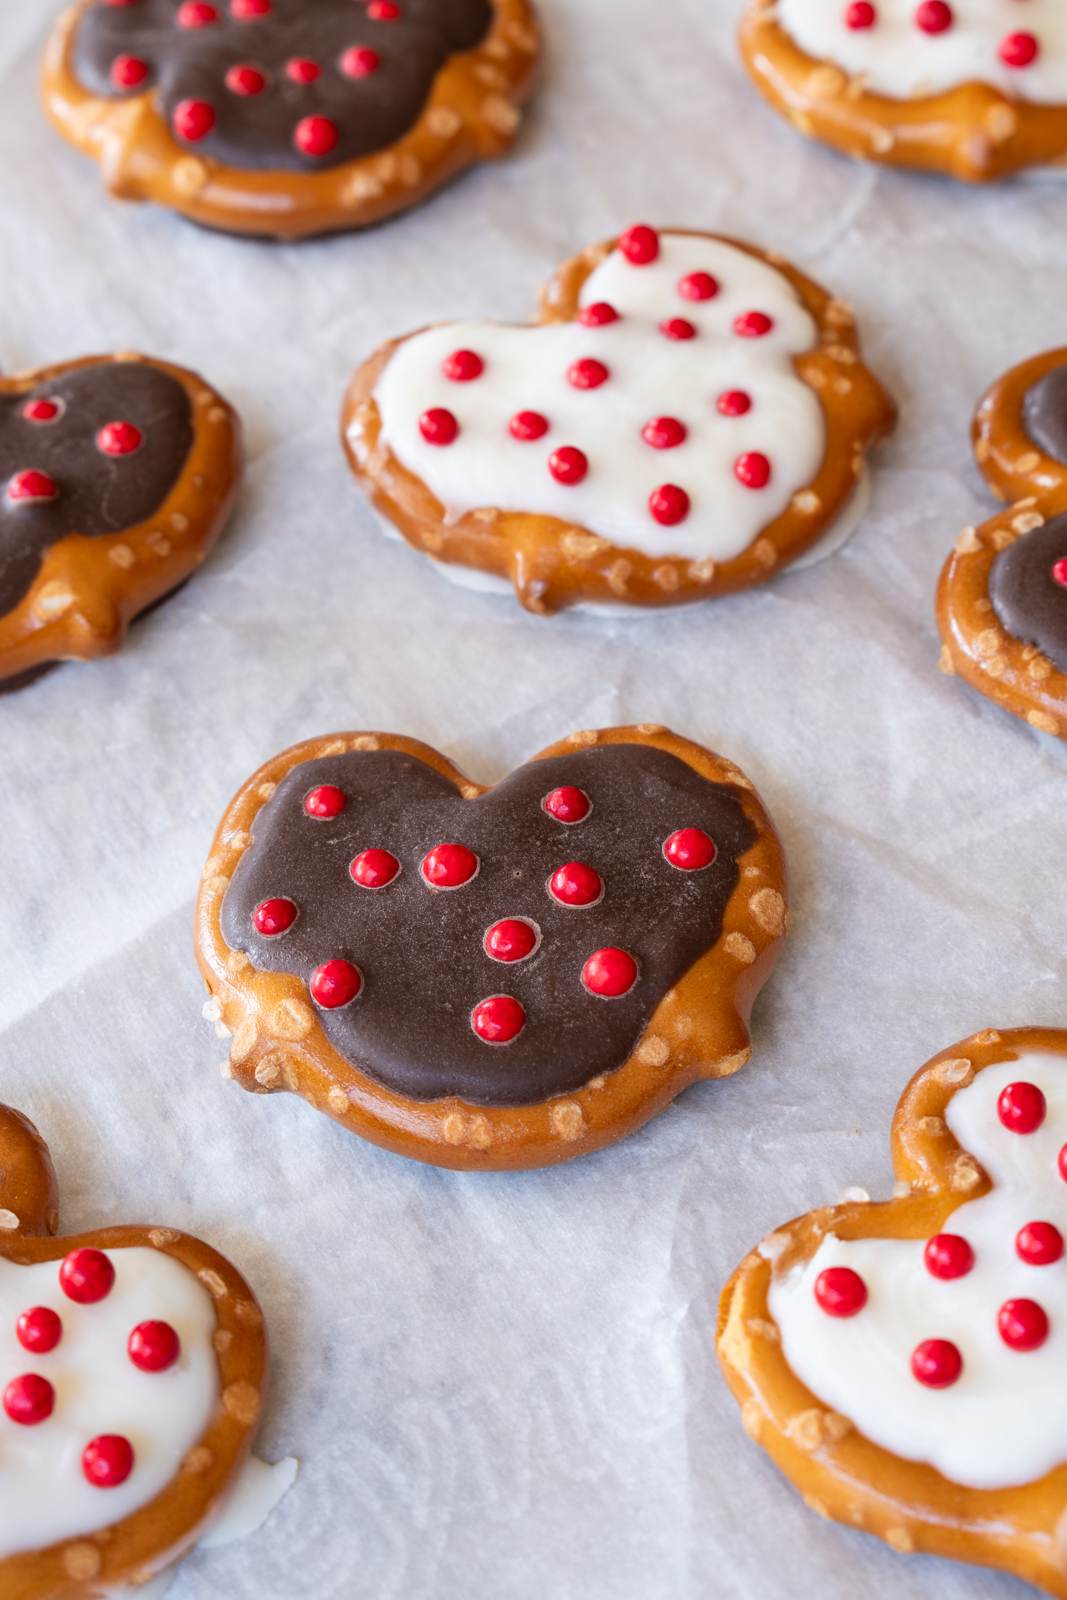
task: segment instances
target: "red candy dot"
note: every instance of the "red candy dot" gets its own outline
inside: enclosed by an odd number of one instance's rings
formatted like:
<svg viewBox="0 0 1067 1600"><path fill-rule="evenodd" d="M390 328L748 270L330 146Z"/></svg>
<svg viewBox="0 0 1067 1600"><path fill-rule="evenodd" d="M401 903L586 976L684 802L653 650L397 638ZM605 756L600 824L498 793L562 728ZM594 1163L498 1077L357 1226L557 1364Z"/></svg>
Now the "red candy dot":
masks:
<svg viewBox="0 0 1067 1600"><path fill-rule="evenodd" d="M542 801L542 809L555 820L566 825L572 825L582 822L592 811L592 804L587 794L577 786L567 785L555 789L547 794Z"/></svg>
<svg viewBox="0 0 1067 1600"><path fill-rule="evenodd" d="M270 14L272 7L272 0L231 0L230 8L232 16L237 20L250 20Z"/></svg>
<svg viewBox="0 0 1067 1600"><path fill-rule="evenodd" d="M953 25L954 18L951 6L944 0L922 0L915 11L915 22L920 30L929 34L938 34L947 30Z"/></svg>
<svg viewBox="0 0 1067 1600"><path fill-rule="evenodd" d="M21 1314L16 1325L16 1335L23 1348L34 1354L48 1354L59 1344L63 1331L61 1318L53 1309L45 1307L35 1307Z"/></svg>
<svg viewBox="0 0 1067 1600"><path fill-rule="evenodd" d="M367 46L353 46L346 50L341 58L340 64L342 72L350 78L359 79L372 75L378 71L381 59L377 51Z"/></svg>
<svg viewBox="0 0 1067 1600"><path fill-rule="evenodd" d="M1016 1250L1020 1258L1029 1265L1044 1266L1053 1264L1062 1258L1064 1251L1064 1239L1059 1229L1047 1221L1034 1221L1025 1225L1016 1236Z"/></svg>
<svg viewBox="0 0 1067 1600"><path fill-rule="evenodd" d="M694 324L687 319L679 317L673 317L660 324L660 332L667 338L677 341L687 341L696 337L697 330Z"/></svg>
<svg viewBox="0 0 1067 1600"><path fill-rule="evenodd" d="M358 996L363 985L362 975L357 967L343 958L333 958L317 967L311 977L309 986L313 999L323 1009L338 1009L348 1005Z"/></svg>
<svg viewBox="0 0 1067 1600"><path fill-rule="evenodd" d="M115 57L109 70L110 82L119 89L131 89L140 86L147 78L150 70L147 62L137 56L125 54Z"/></svg>
<svg viewBox="0 0 1067 1600"><path fill-rule="evenodd" d="M572 364L567 370L567 378L572 387L582 390L597 389L609 379L609 369L600 361L594 358L582 358Z"/></svg>
<svg viewBox="0 0 1067 1600"><path fill-rule="evenodd" d="M580 449L570 446L564 446L554 451L549 460L549 470L555 480L564 486L574 486L582 482L588 472L588 459Z"/></svg>
<svg viewBox="0 0 1067 1600"><path fill-rule="evenodd" d="M401 867L399 860L389 851L378 848L368 848L359 853L350 864L349 870L352 880L360 887L371 891L381 889L393 882L400 873Z"/></svg>
<svg viewBox="0 0 1067 1600"><path fill-rule="evenodd" d="M655 449L668 449L680 446L687 439L688 430L682 422L672 417L659 417L651 420L643 429L642 436L645 442Z"/></svg>
<svg viewBox="0 0 1067 1600"><path fill-rule="evenodd" d="M1051 571L1052 580L1063 587L1067 587L1067 558L1063 558L1055 563Z"/></svg>
<svg viewBox="0 0 1067 1600"><path fill-rule="evenodd" d="M850 1267L832 1267L824 1270L817 1277L814 1287L815 1298L819 1306L826 1314L838 1318L852 1317L860 1312L867 1303L868 1291L863 1278Z"/></svg>
<svg viewBox="0 0 1067 1600"><path fill-rule="evenodd" d="M13 475L7 486L7 497L14 502L27 502L56 499L58 493L58 486L48 474L35 469L26 469Z"/></svg>
<svg viewBox="0 0 1067 1600"><path fill-rule="evenodd" d="M459 435L460 429L458 421L452 412L443 407L435 407L424 412L419 420L419 429L424 440L431 445L442 447L450 446Z"/></svg>
<svg viewBox="0 0 1067 1600"><path fill-rule="evenodd" d="M771 463L761 451L744 452L734 463L734 475L743 486L756 490L764 488L769 483L772 473Z"/></svg>
<svg viewBox="0 0 1067 1600"><path fill-rule="evenodd" d="M765 313L758 311L751 311L740 314L733 323L735 333L742 337L751 338L763 337L769 333L774 327L773 319Z"/></svg>
<svg viewBox="0 0 1067 1600"><path fill-rule="evenodd" d="M1060 1150L1058 1158L1058 1168L1062 1179L1067 1183L1067 1143Z"/></svg>
<svg viewBox="0 0 1067 1600"><path fill-rule="evenodd" d="M747 414L752 407L752 401L749 395L743 390L729 390L719 394L716 404L718 411L724 416L735 417Z"/></svg>
<svg viewBox="0 0 1067 1600"><path fill-rule="evenodd" d="M305 85L317 81L321 74L322 69L314 59L297 57L289 60L285 67L286 76L294 83Z"/></svg>
<svg viewBox="0 0 1067 1600"><path fill-rule="evenodd" d="M297 125L293 136L296 147L302 154L315 158L321 158L330 154L337 146L339 139L339 133L336 125L330 118L317 114L303 118Z"/></svg>
<svg viewBox="0 0 1067 1600"><path fill-rule="evenodd" d="M963 1369L962 1355L956 1345L949 1341L941 1339L931 1339L920 1342L911 1355L911 1367L914 1377L926 1387L938 1389L950 1387L959 1379Z"/></svg>
<svg viewBox="0 0 1067 1600"><path fill-rule="evenodd" d="M176 134L185 141L195 143L207 136L215 126L216 116L213 107L205 101L188 99L178 102L173 114L173 124Z"/></svg>
<svg viewBox="0 0 1067 1600"><path fill-rule="evenodd" d="M632 989L637 980L638 967L634 957L624 950L614 947L607 947L596 951L588 958L583 967L581 977L582 984L590 993L599 998L610 999L622 997Z"/></svg>
<svg viewBox="0 0 1067 1600"><path fill-rule="evenodd" d="M184 0L177 10L176 19L178 26L188 29L198 28L214 24L219 21L218 12L214 4L208 3L208 0Z"/></svg>
<svg viewBox="0 0 1067 1600"><path fill-rule="evenodd" d="M422 877L430 887L440 890L452 890L462 887L475 877L479 869L479 857L463 844L446 842L437 845L427 853L421 864Z"/></svg>
<svg viewBox="0 0 1067 1600"><path fill-rule="evenodd" d="M304 800L304 809L307 815L316 820L331 820L344 811L347 804L347 797L342 789L334 785L320 785L309 791Z"/></svg>
<svg viewBox="0 0 1067 1600"><path fill-rule="evenodd" d="M649 509L654 520L661 526L675 526L685 520L689 513L691 506L690 497L684 489L674 484L666 484L655 489L649 498Z"/></svg>
<svg viewBox="0 0 1067 1600"><path fill-rule="evenodd" d="M1039 1087L1026 1081L1019 1081L1008 1085L1000 1094L997 1104L998 1115L1001 1122L1008 1131L1023 1135L1031 1134L1039 1128L1045 1119L1047 1108L1045 1096Z"/></svg>
<svg viewBox="0 0 1067 1600"><path fill-rule="evenodd" d="M285 933L295 922L297 915L297 907L293 901L284 897L265 899L255 907L252 920L256 931L266 937L277 937Z"/></svg>
<svg viewBox="0 0 1067 1600"><path fill-rule="evenodd" d="M877 18L875 6L868 0L855 0L845 8L845 24L848 29L857 31L868 29L875 25Z"/></svg>
<svg viewBox="0 0 1067 1600"><path fill-rule="evenodd" d="M468 382L479 378L485 370L484 360L475 352L464 348L453 352L446 358L442 365L444 376L453 382Z"/></svg>
<svg viewBox="0 0 1067 1600"><path fill-rule="evenodd" d="M100 429L96 437L96 444L99 451L106 455L119 457L134 453L142 443L142 432L134 425L126 421L115 421L107 424Z"/></svg>
<svg viewBox="0 0 1067 1600"><path fill-rule="evenodd" d="M401 15L401 7L393 0L371 0L366 13L371 20L384 21L391 21L398 20Z"/></svg>
<svg viewBox="0 0 1067 1600"><path fill-rule="evenodd" d="M583 308L579 314L578 321L583 325L588 327L607 326L619 320L619 314L611 304L601 301Z"/></svg>
<svg viewBox="0 0 1067 1600"><path fill-rule="evenodd" d="M11 1422L24 1426L38 1425L46 1420L52 1413L55 1401L53 1385L46 1379L36 1374L27 1374L14 1378L6 1387L3 1394L3 1408Z"/></svg>
<svg viewBox="0 0 1067 1600"><path fill-rule="evenodd" d="M521 442L533 442L544 436L549 428L548 419L541 413L525 409L513 416L509 424L509 431L513 438Z"/></svg>
<svg viewBox="0 0 1067 1600"><path fill-rule="evenodd" d="M63 405L61 401L45 398L38 398L29 401L22 407L22 415L26 420L40 424L46 424L57 420L62 413Z"/></svg>
<svg viewBox="0 0 1067 1600"><path fill-rule="evenodd" d="M701 829L694 827L686 827L671 834L663 845L663 855L671 866L681 871L692 872L704 870L716 860L717 847L711 838Z"/></svg>
<svg viewBox="0 0 1067 1600"><path fill-rule="evenodd" d="M94 1304L100 1302L110 1293L115 1281L115 1269L110 1259L102 1251L92 1248L81 1248L69 1253L60 1266L59 1281L63 1293L70 1299L79 1304Z"/></svg>
<svg viewBox="0 0 1067 1600"><path fill-rule="evenodd" d="M83 1475L92 1486L103 1489L118 1487L129 1478L134 1464L134 1453L128 1439L117 1435L102 1435L92 1440L86 1447L82 1456Z"/></svg>
<svg viewBox="0 0 1067 1600"><path fill-rule="evenodd" d="M253 96L262 93L266 87L266 77L264 73L251 64L236 64L227 71L225 78L226 87L233 93L245 96Z"/></svg>
<svg viewBox="0 0 1067 1600"><path fill-rule="evenodd" d="M146 1321L135 1327L130 1334L127 1347L130 1360L142 1371L149 1373L161 1372L172 1366L178 1359L181 1347L179 1337L171 1325L163 1321Z"/></svg>
<svg viewBox="0 0 1067 1600"><path fill-rule="evenodd" d="M1003 1341L1011 1349L1023 1353L1035 1350L1045 1343L1049 1332L1049 1319L1043 1308L1034 1301L1026 1298L1016 1298L1007 1300L999 1309L997 1322L998 1330Z"/></svg>
<svg viewBox="0 0 1067 1600"><path fill-rule="evenodd" d="M495 995L482 1000L472 1010L470 1020L472 1029L479 1039L490 1045L504 1045L513 1041L523 1029L526 1019L524 1009L518 1000L506 995Z"/></svg>
<svg viewBox="0 0 1067 1600"><path fill-rule="evenodd" d="M599 902L603 893L602 879L594 869L582 862L570 862L558 868L552 875L548 884L549 893L558 903L569 908L584 908Z"/></svg>
<svg viewBox="0 0 1067 1600"><path fill-rule="evenodd" d="M624 256L632 265L641 266L650 264L657 259L660 251L659 238L655 230L646 225L636 225L625 232L619 240L619 248Z"/></svg>
<svg viewBox="0 0 1067 1600"><path fill-rule="evenodd" d="M708 272L696 271L685 276L679 281L678 292L682 298L691 302L703 302L713 298L719 293L720 286L717 280Z"/></svg>
<svg viewBox="0 0 1067 1600"><path fill-rule="evenodd" d="M959 1278L970 1272L974 1264L974 1252L969 1242L961 1236L947 1233L941 1233L929 1239L924 1249L924 1263L931 1275L940 1280L950 1280Z"/></svg>
<svg viewBox="0 0 1067 1600"><path fill-rule="evenodd" d="M1030 66L1037 58L1040 52L1040 46L1037 38L1030 32L1016 32L1006 36L1000 43L998 51L1001 60L1008 66L1014 68L1024 68Z"/></svg>
<svg viewBox="0 0 1067 1600"><path fill-rule="evenodd" d="M524 919L508 918L494 923L486 932L483 942L484 951L490 958L503 963L511 964L525 960L536 948L538 941L537 931L533 924Z"/></svg>

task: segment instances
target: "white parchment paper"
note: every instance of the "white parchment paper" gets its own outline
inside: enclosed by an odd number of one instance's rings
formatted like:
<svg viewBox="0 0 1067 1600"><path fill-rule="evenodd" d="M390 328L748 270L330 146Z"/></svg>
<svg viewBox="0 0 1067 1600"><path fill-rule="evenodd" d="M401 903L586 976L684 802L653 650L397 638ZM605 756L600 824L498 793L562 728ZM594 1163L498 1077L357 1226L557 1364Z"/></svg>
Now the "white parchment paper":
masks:
<svg viewBox="0 0 1067 1600"><path fill-rule="evenodd" d="M0 1094L40 1123L59 1165L67 1229L146 1219L198 1231L241 1264L264 1302L276 1365L260 1451L301 1457L302 1475L266 1527L247 1544L190 1558L172 1600L630 1600L885 1599L1005 1600L1024 1591L1010 1579L890 1552L814 1517L743 1434L711 1352L716 1294L743 1252L775 1224L854 1185L888 1192L888 1123L903 1083L927 1055L978 1027L1064 1020L1063 792L1067 753L936 672L933 584L952 538L993 509L968 455L967 420L981 389L1012 362L1066 339L1062 189L1026 183L980 191L854 166L797 136L751 92L734 55L735 0L542 0L550 51L541 95L514 159L479 171L409 216L366 236L288 247L217 238L163 212L106 201L95 169L49 132L35 100L38 55L55 3L4 0L0 9L0 360L7 369L132 346L198 367L241 408L251 462L240 510L210 564L109 663L63 669L0 706ZM631 720L662 720L732 756L755 778L783 833L794 874L795 936L756 1013L753 1063L734 1080L698 1087L639 1136L601 1155L544 1175L465 1176L426 1169L370 1148L289 1096L255 1100L224 1080L191 952L192 893L218 817L235 787L266 757L306 735L354 727L404 731L433 742L488 781L567 730ZM629 625L581 617L537 621L507 602L456 591L404 546L385 543L349 477L336 439L339 402L348 371L387 335L451 316L527 317L541 281L574 250L635 220L733 231L781 250L858 307L869 359L902 402L902 427L879 461L872 513L844 553L754 594Z"/></svg>

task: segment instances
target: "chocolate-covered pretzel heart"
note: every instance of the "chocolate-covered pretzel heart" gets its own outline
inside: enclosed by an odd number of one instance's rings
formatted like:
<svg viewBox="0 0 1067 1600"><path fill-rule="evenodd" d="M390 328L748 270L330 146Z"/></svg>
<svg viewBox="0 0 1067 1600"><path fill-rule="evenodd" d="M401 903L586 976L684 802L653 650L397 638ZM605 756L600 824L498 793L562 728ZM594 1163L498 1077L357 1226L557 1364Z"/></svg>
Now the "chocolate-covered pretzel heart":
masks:
<svg viewBox="0 0 1067 1600"><path fill-rule="evenodd" d="M116 649L128 621L179 584L202 561L222 526L240 469L239 429L231 407L193 373L145 357L91 358L0 381L0 681L65 656L86 658Z"/></svg>
<svg viewBox="0 0 1067 1600"><path fill-rule="evenodd" d="M33 1126L11 1109L0 1106L0 1593L23 1600L54 1600L124 1591L166 1567L191 1545L214 1517L245 1461L258 1421L268 1362L261 1313L247 1284L228 1261L200 1241L170 1228L117 1227L56 1239L56 1185L48 1151Z"/></svg>
<svg viewBox="0 0 1067 1600"><path fill-rule="evenodd" d="M938 595L938 619L943 641L942 670L957 673L988 697L1041 731L1067 738L1067 349L1057 349L1022 363L1000 378L982 399L974 422L974 446L979 465L995 494L1011 504L981 527L964 530L943 570Z"/></svg>
<svg viewBox="0 0 1067 1600"><path fill-rule="evenodd" d="M866 452L893 427L894 404L862 362L852 312L778 257L723 237L636 225L611 244L592 247L563 267L544 293L539 324L516 327L487 322L443 324L386 344L354 374L344 408L343 433L350 466L379 511L447 574L477 589L513 589L524 607L540 615L579 603L671 605L731 592L764 581L824 541L828 551L844 541L862 516L867 497Z"/></svg>
<svg viewBox="0 0 1067 1600"><path fill-rule="evenodd" d="M1067 1031L1031 1028L983 1032L939 1054L916 1075L899 1104L892 1132L898 1197L886 1203L851 1202L810 1212L771 1234L742 1264L722 1295L718 1352L748 1431L822 1514L879 1535L898 1551L927 1551L1004 1569L1067 1598L1063 1537L1067 1482Z"/></svg>
<svg viewBox="0 0 1067 1600"><path fill-rule="evenodd" d="M62 132L102 160L112 190L128 196L160 199L202 221L239 231L287 236L359 225L407 205L475 159L497 153L511 140L539 44L528 0L141 0L83 0L54 34L45 76L46 103Z"/></svg>
<svg viewBox="0 0 1067 1600"><path fill-rule="evenodd" d="M278 758L252 780L230 809L204 877L198 923L201 961L228 1023L238 1019L233 1066L249 1088L295 1088L324 1107L362 1132L409 1153L452 1164L532 1165L608 1142L697 1077L733 1069L748 1053L742 1018L758 985L754 970L784 930L781 863L767 818L734 768L663 731L609 730L555 746L489 791L469 783L437 754L409 741L370 734L318 741Z"/></svg>

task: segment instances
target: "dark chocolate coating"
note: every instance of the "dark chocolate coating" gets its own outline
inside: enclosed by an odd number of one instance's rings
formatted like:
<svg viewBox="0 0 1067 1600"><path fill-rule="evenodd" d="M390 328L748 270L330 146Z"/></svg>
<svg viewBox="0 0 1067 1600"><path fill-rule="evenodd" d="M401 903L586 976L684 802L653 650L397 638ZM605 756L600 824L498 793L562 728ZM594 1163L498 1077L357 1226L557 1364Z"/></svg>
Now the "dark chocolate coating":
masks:
<svg viewBox="0 0 1067 1600"><path fill-rule="evenodd" d="M94 94L123 99L155 86L169 124L178 102L189 99L210 103L217 116L212 132L188 148L240 169L304 172L332 167L388 148L415 126L438 75L451 55L476 47L484 38L492 21L490 0L397 0L402 10L396 20L375 20L367 15L367 0L273 0L270 14L241 21L231 15L228 0L214 0L218 21L193 28L177 26L178 0L133 0L133 4L111 5L98 1L84 16L76 35L74 65L78 77ZM309 157L297 150L293 136L297 124L308 115L325 115L335 123L340 138L328 157ZM114 59L123 54L137 56L151 68L149 80L134 90L117 90L108 76ZM238 95L225 86L230 66L252 64L267 75L267 87L257 95ZM381 58L378 71L356 80L341 71L340 58L352 46L372 47ZM310 85L292 82L285 67L293 59L312 59L322 70Z"/></svg>
<svg viewBox="0 0 1067 1600"><path fill-rule="evenodd" d="M720 937L725 907L739 879L738 860L757 837L733 790L705 780L677 757L642 745L608 745L525 765L479 799L465 801L447 780L419 760L395 751L351 753L305 763L292 770L257 816L253 840L238 866L222 907L222 933L230 947L248 952L254 967L309 978L317 965L338 955L356 964L364 976L364 989L348 1008L317 1011L328 1038L341 1055L389 1089L418 1101L454 1096L479 1105L526 1106L575 1089L626 1062L663 996ZM640 978L627 996L609 1001L591 997L580 980L587 956L604 946L621 946L637 958ZM484 1044L470 1028L470 1012L480 1000L500 992L515 996L526 1009L526 1027L503 1047ZM478 876L456 891L432 891L421 878L420 863L441 842L464 843L481 858ZM522 963L496 963L482 949L485 930L504 917L524 917L538 924L543 938L535 954ZM550 898L546 882L558 867L575 859L596 868L604 883L603 899L587 909L565 909ZM666 863L661 846L676 828L702 827L719 847L716 861L705 871L685 874ZM370 846L390 850L402 863L401 875L379 892L357 888L347 871L354 856ZM575 826L561 825L542 810L542 797L562 784L577 784L593 800L592 814ZM290 897L300 912L290 931L276 939L256 933L251 916L260 900ZM332 822L310 820L302 807L307 791L323 783L339 785L349 797L346 809Z"/></svg>
<svg viewBox="0 0 1067 1600"><path fill-rule="evenodd" d="M193 440L192 410L186 390L175 378L146 363L105 361L63 373L28 392L0 396L0 615L9 612L21 601L34 582L47 549L70 533L93 536L114 534L149 519L165 500L181 473ZM54 479L60 492L53 501L11 502L4 487L17 471L38 468ZM108 422L132 422L143 435L139 448L128 456L108 456L97 449L96 436ZM29 421L22 413L29 401L46 398L63 402L63 413L51 423Z"/></svg>
<svg viewBox="0 0 1067 1600"><path fill-rule="evenodd" d="M1045 455L1062 464L1067 465L1067 364L1052 370L1030 387L1024 399L1023 420L1025 431L1036 447Z"/></svg>
<svg viewBox="0 0 1067 1600"><path fill-rule="evenodd" d="M1053 568L1059 562L1067 560L1067 514L1062 514L1029 533L1023 535L996 556L990 576L990 593L997 616L1008 632L1025 643L1037 646L1059 671L1067 674L1067 588L1052 576Z"/></svg>

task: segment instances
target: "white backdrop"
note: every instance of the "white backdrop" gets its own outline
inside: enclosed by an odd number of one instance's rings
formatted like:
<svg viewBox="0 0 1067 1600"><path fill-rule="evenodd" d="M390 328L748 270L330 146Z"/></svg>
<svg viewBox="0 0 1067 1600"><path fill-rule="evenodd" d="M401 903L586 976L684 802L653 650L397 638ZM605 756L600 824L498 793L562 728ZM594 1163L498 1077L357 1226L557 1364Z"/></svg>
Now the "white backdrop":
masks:
<svg viewBox="0 0 1067 1600"><path fill-rule="evenodd" d="M744 1435L712 1357L716 1293L745 1250L777 1223L854 1185L888 1191L887 1127L900 1089L927 1054L978 1027L1064 1020L1063 789L1067 753L938 674L932 588L952 538L991 507L968 453L967 418L982 387L1012 362L1066 338L1061 190L1026 183L982 193L856 167L802 140L751 93L733 51L737 0L541 0L550 50L542 91L514 159L480 170L417 212L367 236L281 248L210 236L165 213L106 201L94 168L50 133L36 104L37 57L54 4L7 5L0 12L1 361L7 369L129 346L198 366L244 413L251 463L240 510L212 561L111 663L63 669L0 706L0 1094L39 1122L58 1159L67 1229L133 1219L173 1222L209 1237L251 1276L272 1327L276 1367L261 1448L302 1458L300 1481L255 1540L187 1562L172 1600L670 1600L786 1597L1005 1600L1024 1592L1010 1580L890 1552L813 1517ZM216 821L233 790L260 761L296 739L331 730L382 727L430 740L486 780L568 730L631 720L660 720L732 756L755 778L783 833L794 873L795 935L756 1016L754 1061L733 1081L699 1087L637 1138L563 1171L508 1177L436 1173L365 1146L293 1098L253 1099L223 1080L190 948L192 894ZM381 339L429 320L485 314L522 320L554 265L584 244L638 219L730 231L779 249L858 307L870 360L902 402L902 428L880 459L873 512L842 555L750 595L645 621L533 620L508 603L453 590L415 553L384 541L343 466L336 426L345 376Z"/></svg>

